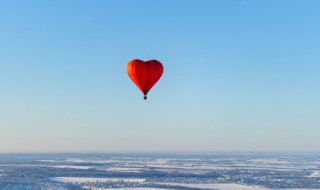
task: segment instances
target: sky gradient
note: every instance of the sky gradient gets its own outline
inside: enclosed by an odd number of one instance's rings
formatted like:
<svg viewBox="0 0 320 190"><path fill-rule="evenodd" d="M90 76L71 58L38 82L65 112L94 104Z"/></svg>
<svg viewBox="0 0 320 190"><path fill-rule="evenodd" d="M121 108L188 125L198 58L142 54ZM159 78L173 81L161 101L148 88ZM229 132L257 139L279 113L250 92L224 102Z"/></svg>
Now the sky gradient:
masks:
<svg viewBox="0 0 320 190"><path fill-rule="evenodd" d="M158 1L98 0L12 1L0 0L0 152L96 152L119 151L320 151L320 1L271 0L267 1L239 0L217 1L210 0ZM164 73L162 78L149 93L147 101L143 101L143 95L126 75L126 63L135 58L145 60L156 59L164 64Z"/></svg>

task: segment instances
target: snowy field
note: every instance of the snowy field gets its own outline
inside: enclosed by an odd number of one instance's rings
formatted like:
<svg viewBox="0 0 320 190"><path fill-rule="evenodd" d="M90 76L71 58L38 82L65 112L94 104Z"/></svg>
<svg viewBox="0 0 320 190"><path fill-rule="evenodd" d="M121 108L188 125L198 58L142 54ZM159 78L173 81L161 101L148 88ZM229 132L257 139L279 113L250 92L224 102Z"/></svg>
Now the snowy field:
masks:
<svg viewBox="0 0 320 190"><path fill-rule="evenodd" d="M110 167L106 169L106 171L110 171L121 172L140 172L144 169L140 168L136 168L122 167Z"/></svg>
<svg viewBox="0 0 320 190"><path fill-rule="evenodd" d="M174 183L158 183L160 184L176 186L180 186L194 188L212 189L225 190L281 190L279 189L271 189L259 186L251 186L239 184L192 184ZM283 190L320 190L320 189L280 189Z"/></svg>
<svg viewBox="0 0 320 190"><path fill-rule="evenodd" d="M82 166L68 165L54 165L50 167L57 168L62 168L77 169L92 169L95 167L86 166Z"/></svg>
<svg viewBox="0 0 320 190"><path fill-rule="evenodd" d="M95 189L89 188L92 190L167 190L169 189L157 188L93 188Z"/></svg>
<svg viewBox="0 0 320 190"><path fill-rule="evenodd" d="M141 179L127 178L88 178L82 177L54 177L50 180L66 183L81 183L92 182L90 183L97 182L135 182L133 183L137 182L141 183L145 181L145 179Z"/></svg>
<svg viewBox="0 0 320 190"><path fill-rule="evenodd" d="M308 177L316 178L320 178L320 171L317 171L313 173Z"/></svg>
<svg viewBox="0 0 320 190"><path fill-rule="evenodd" d="M228 190L267 190L269 189L258 186L250 186L239 184L192 184L174 183L160 183L166 185L179 186L195 188L211 189Z"/></svg>

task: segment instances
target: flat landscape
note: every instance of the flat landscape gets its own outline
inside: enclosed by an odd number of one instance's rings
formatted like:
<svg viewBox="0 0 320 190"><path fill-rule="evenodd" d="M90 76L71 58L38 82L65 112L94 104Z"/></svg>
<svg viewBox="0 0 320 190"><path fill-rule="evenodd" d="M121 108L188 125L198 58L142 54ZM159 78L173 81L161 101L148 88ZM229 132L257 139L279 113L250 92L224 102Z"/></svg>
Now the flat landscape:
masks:
<svg viewBox="0 0 320 190"><path fill-rule="evenodd" d="M0 154L0 188L6 190L63 190L84 189L101 190L105 189L134 190L178 189L207 190L211 189L216 190L262 190L285 189L289 190L302 189L320 189L320 154L304 154L254 153L190 153L186 154L152 153L138 154Z"/></svg>

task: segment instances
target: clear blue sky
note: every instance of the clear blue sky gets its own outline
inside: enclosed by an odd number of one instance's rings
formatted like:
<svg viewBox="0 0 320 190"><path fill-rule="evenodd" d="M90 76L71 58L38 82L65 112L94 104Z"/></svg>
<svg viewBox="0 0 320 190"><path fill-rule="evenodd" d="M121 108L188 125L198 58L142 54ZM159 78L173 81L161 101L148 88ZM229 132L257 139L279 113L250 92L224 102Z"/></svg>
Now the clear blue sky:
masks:
<svg viewBox="0 0 320 190"><path fill-rule="evenodd" d="M251 0L207 1L168 0L150 1L133 0L95 1L80 0L30 1L0 0L0 152L45 152L154 151L320 151L320 0L285 0L255 1ZM165 70L162 78L149 94L149 101L144 101L141 93L128 77L125 70L127 62L136 58L145 60L156 59L163 63Z"/></svg>

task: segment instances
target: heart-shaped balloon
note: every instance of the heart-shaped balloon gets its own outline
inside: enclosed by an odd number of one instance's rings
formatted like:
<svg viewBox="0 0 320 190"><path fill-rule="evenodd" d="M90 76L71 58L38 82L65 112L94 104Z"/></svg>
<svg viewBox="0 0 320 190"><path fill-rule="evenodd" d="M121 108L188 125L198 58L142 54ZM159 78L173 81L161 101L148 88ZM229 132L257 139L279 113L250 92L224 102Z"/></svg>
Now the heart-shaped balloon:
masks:
<svg viewBox="0 0 320 190"><path fill-rule="evenodd" d="M147 95L150 90L157 82L161 77L163 73L163 67L161 63L159 61L155 60L144 61L136 59L131 61L130 61L127 66L127 72L130 78L142 92L144 95L144 99L147 99Z"/></svg>

